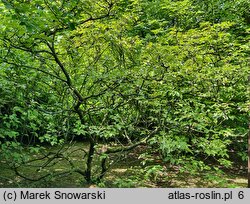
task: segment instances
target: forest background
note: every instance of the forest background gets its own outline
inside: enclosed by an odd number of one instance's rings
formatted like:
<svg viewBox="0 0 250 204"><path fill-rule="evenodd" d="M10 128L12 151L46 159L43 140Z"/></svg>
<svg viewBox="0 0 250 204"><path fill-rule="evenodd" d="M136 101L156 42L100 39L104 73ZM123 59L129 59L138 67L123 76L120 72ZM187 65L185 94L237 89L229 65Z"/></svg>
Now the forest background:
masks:
<svg viewBox="0 0 250 204"><path fill-rule="evenodd" d="M247 147L249 117L250 13L250 0L244 0L78 0L33 0L12 1L0 0L0 7L0 179L0 187L84 187L88 186L113 187L247 187Z"/></svg>

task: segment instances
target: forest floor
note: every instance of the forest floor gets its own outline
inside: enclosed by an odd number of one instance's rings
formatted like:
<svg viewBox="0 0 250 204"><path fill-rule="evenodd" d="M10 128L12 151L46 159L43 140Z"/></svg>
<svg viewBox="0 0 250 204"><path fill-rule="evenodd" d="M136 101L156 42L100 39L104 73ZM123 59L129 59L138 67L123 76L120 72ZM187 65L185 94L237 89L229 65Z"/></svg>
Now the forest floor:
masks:
<svg viewBox="0 0 250 204"><path fill-rule="evenodd" d="M7 161L2 159L0 161L0 187L61 187L61 188L66 187L71 188L78 187L119 187L128 188L137 187L160 188L203 188L210 187L233 188L243 188L247 187L247 166L244 166L236 162L233 168L227 169L223 171L203 171L193 174L187 171L183 172L179 172L179 166L171 166L167 165L162 169L159 161L154 161L150 163L142 165L142 160L138 159L138 151L142 150L138 150L122 157L119 161L115 162L111 169L106 173L104 180L100 183L93 185L88 185L84 182L84 178L79 174L75 173L67 174L62 174L59 176L50 176L45 179L34 182L35 181L28 181L16 175L14 171L10 169ZM82 155L77 150L84 146L84 144L79 142L73 146L71 157L79 167L84 166ZM41 170L40 174L42 175L47 172L52 172L59 173L65 171L69 165L64 161L60 161L49 168ZM22 174L32 179L37 178L38 172L37 167L29 166L21 169ZM57 149L53 148L46 148L46 151L54 151ZM101 169L96 168L93 172L97 172ZM33 155L34 159L40 155Z"/></svg>

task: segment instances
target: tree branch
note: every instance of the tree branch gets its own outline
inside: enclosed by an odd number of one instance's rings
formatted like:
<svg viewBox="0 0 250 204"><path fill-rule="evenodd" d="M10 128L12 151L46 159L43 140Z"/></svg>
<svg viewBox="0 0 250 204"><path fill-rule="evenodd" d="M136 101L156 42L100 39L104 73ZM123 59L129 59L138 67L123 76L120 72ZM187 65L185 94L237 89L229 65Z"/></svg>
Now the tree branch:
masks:
<svg viewBox="0 0 250 204"><path fill-rule="evenodd" d="M49 72L45 71L45 70L30 66L19 64L12 62L6 61L8 60L5 60L1 61L10 65L14 65L14 66L28 69L32 69L43 73L59 80L63 82L67 82L66 81L58 76L54 75Z"/></svg>
<svg viewBox="0 0 250 204"><path fill-rule="evenodd" d="M113 148L109 147L107 149L104 153L109 154L114 153L123 152L131 150L140 145L145 144L146 144L149 139L157 132L159 128L158 127L150 133L147 137L136 143L128 146L122 147Z"/></svg>

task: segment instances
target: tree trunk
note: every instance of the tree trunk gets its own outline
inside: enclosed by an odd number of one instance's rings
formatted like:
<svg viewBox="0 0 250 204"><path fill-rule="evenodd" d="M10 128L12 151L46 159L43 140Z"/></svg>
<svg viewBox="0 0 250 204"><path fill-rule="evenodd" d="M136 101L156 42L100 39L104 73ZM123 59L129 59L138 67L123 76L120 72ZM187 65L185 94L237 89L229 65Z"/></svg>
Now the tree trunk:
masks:
<svg viewBox="0 0 250 204"><path fill-rule="evenodd" d="M88 153L87 164L87 168L85 172L85 178L87 182L87 183L91 183L92 182L92 178L90 177L92 177L91 173L92 167L92 163L94 152L94 147L95 145L94 140L93 142L91 139Z"/></svg>
<svg viewBox="0 0 250 204"><path fill-rule="evenodd" d="M107 170L106 163L107 158L105 157L106 158L102 158L101 163L101 170L102 168L101 173L98 179L99 181L102 180Z"/></svg>

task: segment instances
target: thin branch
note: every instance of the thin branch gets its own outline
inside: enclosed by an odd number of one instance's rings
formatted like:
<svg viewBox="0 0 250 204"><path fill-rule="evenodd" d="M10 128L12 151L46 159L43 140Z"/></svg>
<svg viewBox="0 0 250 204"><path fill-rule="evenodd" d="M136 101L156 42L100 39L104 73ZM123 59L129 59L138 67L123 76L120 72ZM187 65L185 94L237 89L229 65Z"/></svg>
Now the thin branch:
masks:
<svg viewBox="0 0 250 204"><path fill-rule="evenodd" d="M107 151L104 153L109 154L114 153L123 152L131 150L140 145L146 144L149 139L157 132L159 128L156 128L155 130L150 133L147 137L136 143L128 146L115 148L110 148L112 147L107 148Z"/></svg>
<svg viewBox="0 0 250 204"><path fill-rule="evenodd" d="M56 62L57 63L64 74L66 78L66 83L71 87L72 84L71 79L67 71L62 63L59 59L55 51L55 49L53 44L53 42L51 46L48 42L47 45L51 51L54 58Z"/></svg>
<svg viewBox="0 0 250 204"><path fill-rule="evenodd" d="M65 174L71 174L72 172L71 170L62 172L60 173L55 174L51 173L49 173L45 175L38 178L31 178L27 176L22 174L18 171L18 167L15 167L14 170L16 174L16 175L20 176L20 177L25 179L26 180L33 181L31 182L36 182L46 178L50 176L52 176L56 177L61 176ZM75 172L74 170L73 172Z"/></svg>
<svg viewBox="0 0 250 204"><path fill-rule="evenodd" d="M29 52L33 54L38 53L46 53L52 55L52 53L47 50L34 50L30 48L18 46L13 44L12 45L12 41L9 39L5 39L7 38L3 39L3 41L6 41L11 43L10 45L10 47L20 50L27 52Z"/></svg>
<svg viewBox="0 0 250 204"><path fill-rule="evenodd" d="M12 62L6 61L8 60L5 60L1 61L10 65L13 65L17 67L23 67L21 68L31 69L41 72L57 79L63 82L67 82L66 81L58 76L51 74L51 73L41 69L34 67L25 65L19 64Z"/></svg>
<svg viewBox="0 0 250 204"><path fill-rule="evenodd" d="M78 22L76 22L76 26L79 26L86 23L91 21L95 21L107 18L108 17L112 16L111 13L112 7L113 9L114 3L112 2L105 1L108 3L107 12L108 13L95 17L91 16L89 13L90 17L84 20L82 20ZM51 29L50 32L47 33L47 36L55 35L55 33L67 30L67 29L71 28L70 25L65 25L65 26L58 28ZM58 20L58 18L54 12L52 10L52 12L55 16ZM59 21L61 24L60 18Z"/></svg>
<svg viewBox="0 0 250 204"><path fill-rule="evenodd" d="M35 179L33 178L28 177L22 174L18 171L18 167L15 167L14 170L16 174L17 175L25 179L25 180L34 181L32 182L38 181L44 179L52 174L50 173Z"/></svg>

